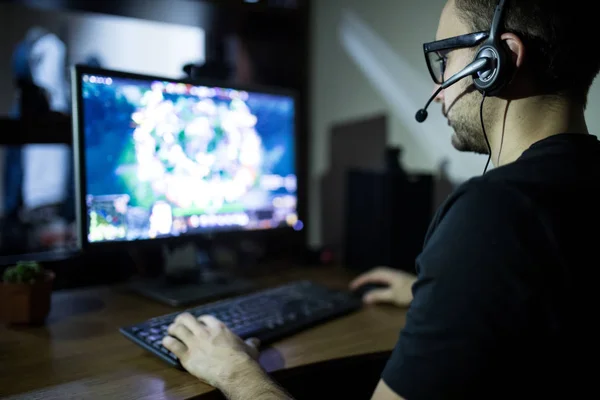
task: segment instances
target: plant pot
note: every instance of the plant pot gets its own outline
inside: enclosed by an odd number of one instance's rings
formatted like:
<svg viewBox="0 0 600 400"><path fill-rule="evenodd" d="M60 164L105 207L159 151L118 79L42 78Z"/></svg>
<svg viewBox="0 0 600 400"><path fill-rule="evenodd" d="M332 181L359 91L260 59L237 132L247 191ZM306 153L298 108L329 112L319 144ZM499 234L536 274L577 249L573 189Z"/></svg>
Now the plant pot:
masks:
<svg viewBox="0 0 600 400"><path fill-rule="evenodd" d="M46 271L45 276L45 280L34 284L20 283L10 283L0 282L0 321L6 324L14 325L21 324L39 325L44 323L50 311L52 288L55 275L52 271Z"/></svg>

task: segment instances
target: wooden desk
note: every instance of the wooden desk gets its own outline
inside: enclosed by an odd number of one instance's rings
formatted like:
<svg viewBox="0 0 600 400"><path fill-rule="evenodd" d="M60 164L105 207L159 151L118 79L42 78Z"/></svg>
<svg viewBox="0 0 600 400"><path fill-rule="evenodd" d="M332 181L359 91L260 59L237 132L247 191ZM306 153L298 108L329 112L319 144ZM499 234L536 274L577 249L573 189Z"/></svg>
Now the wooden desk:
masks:
<svg viewBox="0 0 600 400"><path fill-rule="evenodd" d="M17 329L0 326L0 396L15 396L9 398L80 399L188 399L214 390L193 377L168 365L128 340L117 331L119 327L173 311L173 309L130 293L122 286L115 286L59 292L54 293L51 313L46 327ZM374 306L303 332L276 343L271 347L263 350L260 361L266 370L271 371L337 358L392 349L405 320L404 311L390 306ZM266 287L304 278L335 287L345 287L353 275L331 266L311 269L288 269L257 280L257 286Z"/></svg>

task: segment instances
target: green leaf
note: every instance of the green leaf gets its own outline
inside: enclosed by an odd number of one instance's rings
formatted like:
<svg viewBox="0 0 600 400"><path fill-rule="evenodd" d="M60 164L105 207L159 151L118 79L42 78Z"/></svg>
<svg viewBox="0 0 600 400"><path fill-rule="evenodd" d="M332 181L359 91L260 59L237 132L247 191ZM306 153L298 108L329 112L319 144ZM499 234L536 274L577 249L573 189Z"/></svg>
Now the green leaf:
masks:
<svg viewBox="0 0 600 400"><path fill-rule="evenodd" d="M36 262L26 261L18 261L17 264L6 269L3 274L3 281L9 283L34 283L39 280L43 278L44 270L40 264Z"/></svg>

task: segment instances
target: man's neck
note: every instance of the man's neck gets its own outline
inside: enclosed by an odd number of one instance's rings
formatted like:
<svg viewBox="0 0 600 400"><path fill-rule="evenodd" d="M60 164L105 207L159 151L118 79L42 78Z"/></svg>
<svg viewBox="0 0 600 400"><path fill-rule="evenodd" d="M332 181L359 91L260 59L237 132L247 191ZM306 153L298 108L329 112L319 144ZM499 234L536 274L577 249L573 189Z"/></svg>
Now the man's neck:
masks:
<svg viewBox="0 0 600 400"><path fill-rule="evenodd" d="M500 102L499 107L494 106L500 114L495 117L496 122L489 133L490 144L492 149L492 161L495 166L501 166L512 162L519 158L523 152L536 142L557 134L566 133L576 133L585 134L589 133L585 120L583 107L574 105L565 99L542 97L524 99Z"/></svg>

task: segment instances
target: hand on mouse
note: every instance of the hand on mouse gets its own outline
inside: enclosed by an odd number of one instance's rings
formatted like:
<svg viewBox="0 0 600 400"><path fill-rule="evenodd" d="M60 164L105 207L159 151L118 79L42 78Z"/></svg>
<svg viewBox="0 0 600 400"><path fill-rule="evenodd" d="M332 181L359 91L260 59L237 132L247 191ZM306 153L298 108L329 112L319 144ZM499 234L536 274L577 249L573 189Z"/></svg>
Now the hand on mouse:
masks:
<svg viewBox="0 0 600 400"><path fill-rule="evenodd" d="M362 301L368 304L377 303L389 303L394 304L400 307L407 307L411 302L413 298L412 293L412 286L417 279L416 276L406 272L392 269L387 267L377 267L355 278L350 284L350 289L355 290L359 287L366 284L373 283L383 284L388 287L373 290L366 293Z"/></svg>
<svg viewBox="0 0 600 400"><path fill-rule="evenodd" d="M259 342L255 339L250 339L245 342L232 332L220 321L209 315L196 318L188 313L181 313L168 328L169 335L164 338L162 342L163 346L175 354L188 372L206 382L224 391L246 376L259 374L261 369L256 360L259 353L257 349Z"/></svg>

